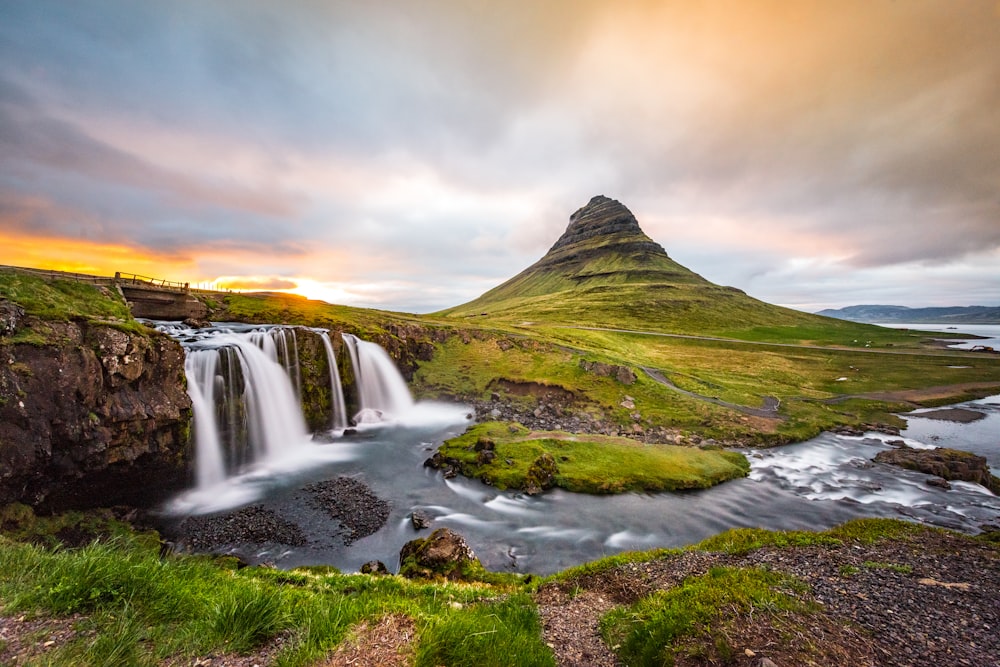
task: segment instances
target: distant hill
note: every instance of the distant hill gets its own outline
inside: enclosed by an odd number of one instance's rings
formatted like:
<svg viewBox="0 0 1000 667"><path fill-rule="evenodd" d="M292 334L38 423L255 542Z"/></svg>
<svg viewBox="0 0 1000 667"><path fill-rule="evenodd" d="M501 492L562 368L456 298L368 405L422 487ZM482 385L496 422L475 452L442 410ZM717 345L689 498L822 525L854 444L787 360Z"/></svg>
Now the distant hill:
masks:
<svg viewBox="0 0 1000 667"><path fill-rule="evenodd" d="M574 213L565 232L542 258L517 275L470 302L437 313L449 317L480 317L514 324L526 321L538 324L566 324L698 334L721 334L739 337L753 328L796 327L824 329L837 328L839 322L762 302L736 288L716 285L671 259L665 250L644 233L631 211L618 201L599 195Z"/></svg>
<svg viewBox="0 0 1000 667"><path fill-rule="evenodd" d="M892 305L856 305L838 309L827 309L819 311L819 315L857 322L872 323L970 324L1000 324L1000 307L981 306L912 308Z"/></svg>

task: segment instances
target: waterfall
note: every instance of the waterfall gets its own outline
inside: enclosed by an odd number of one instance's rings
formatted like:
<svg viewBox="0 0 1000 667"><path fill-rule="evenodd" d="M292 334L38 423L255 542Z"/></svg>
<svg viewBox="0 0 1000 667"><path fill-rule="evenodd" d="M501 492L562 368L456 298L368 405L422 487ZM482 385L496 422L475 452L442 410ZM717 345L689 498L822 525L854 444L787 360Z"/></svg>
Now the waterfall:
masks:
<svg viewBox="0 0 1000 667"><path fill-rule="evenodd" d="M414 403L411 394L397 368L384 349L377 344L362 340L350 334L344 333L342 337L349 349L355 376L355 384L358 390L360 408L354 419L358 423L370 423L396 419L413 408Z"/></svg>
<svg viewBox="0 0 1000 667"><path fill-rule="evenodd" d="M200 350L189 353L185 360L185 373L188 379L188 392L191 398L195 416L194 429L196 465L196 486L203 489L216 485L225 479L226 471L215 413L215 391L218 356L217 351L207 350Z"/></svg>
<svg viewBox="0 0 1000 667"><path fill-rule="evenodd" d="M331 389L331 425L334 430L344 430L347 426L347 411L335 353L328 332L322 330L320 334L326 350L330 375Z"/></svg>
<svg viewBox="0 0 1000 667"><path fill-rule="evenodd" d="M208 488L255 461L280 457L301 446L309 438L295 389L285 367L276 360L274 340L264 332L256 331L249 336L230 333L219 333L198 341L199 348L188 350L185 367L194 413L195 469L198 488Z"/></svg>
<svg viewBox="0 0 1000 667"><path fill-rule="evenodd" d="M312 447L301 407L302 377L295 329L288 327L251 327L243 325L224 325L196 330L174 324L164 323L156 327L181 342L186 351L185 369L194 415L195 474L197 489L208 490L261 462L291 459L302 454L304 447ZM395 420L412 408L413 400L401 376L386 352L378 345L344 333L343 338L350 354L360 405L355 422L367 423ZM332 431L342 431L348 426L348 415L335 352L328 332L316 328L315 333L322 338L328 361L331 390L330 420Z"/></svg>

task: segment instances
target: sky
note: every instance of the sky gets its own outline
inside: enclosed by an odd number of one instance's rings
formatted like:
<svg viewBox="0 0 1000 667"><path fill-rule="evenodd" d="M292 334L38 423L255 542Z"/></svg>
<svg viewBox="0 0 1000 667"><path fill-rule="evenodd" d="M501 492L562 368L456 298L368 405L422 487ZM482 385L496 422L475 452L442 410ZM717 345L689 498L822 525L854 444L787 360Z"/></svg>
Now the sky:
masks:
<svg viewBox="0 0 1000 667"><path fill-rule="evenodd" d="M90 1L5 0L0 6L0 263L112 275L115 271L234 289L287 290L335 303L421 313L467 302L538 260L565 230L570 214L597 194L620 200L673 259L716 283L738 287L759 299L808 311L866 303L918 306L1000 305L1000 0L494 0L390 0Z"/></svg>

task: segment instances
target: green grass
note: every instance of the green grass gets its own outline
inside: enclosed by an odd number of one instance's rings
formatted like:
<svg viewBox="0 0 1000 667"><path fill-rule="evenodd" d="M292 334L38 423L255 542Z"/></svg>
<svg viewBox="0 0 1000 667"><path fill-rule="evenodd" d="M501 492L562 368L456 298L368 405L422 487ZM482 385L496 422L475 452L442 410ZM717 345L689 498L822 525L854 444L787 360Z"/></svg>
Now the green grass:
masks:
<svg viewBox="0 0 1000 667"><path fill-rule="evenodd" d="M526 489L531 482L533 464L546 453L554 459L557 468L553 485L575 492L601 494L629 492L652 492L702 488L747 475L750 466L743 455L733 452L668 445L648 445L625 438L555 432L531 433L522 426L503 423L489 422L474 426L464 434L445 442L439 450L443 456L460 461L463 474L481 479L500 489ZM489 463L482 463L476 444L484 439L495 447L495 458Z"/></svg>
<svg viewBox="0 0 1000 667"><path fill-rule="evenodd" d="M0 297L16 303L25 309L26 314L49 320L89 319L112 320L124 323L132 320L127 306L121 296L111 289L72 280L50 279L8 269L0 269Z"/></svg>
<svg viewBox="0 0 1000 667"><path fill-rule="evenodd" d="M789 612L804 614L814 611L815 605L805 600L807 586L794 578L762 569L714 567L707 574L689 578L676 588L655 593L628 607L614 609L601 619L601 632L609 646L613 647L622 662L631 666L671 665L684 648L685 639L698 637L700 646L711 645L724 661L735 658L735 647L729 645L723 628L737 616L751 613L776 617Z"/></svg>
<svg viewBox="0 0 1000 667"><path fill-rule="evenodd" d="M231 559L177 555L160 559L156 534L129 533L100 514L88 517L88 531L103 521L112 524L95 531L106 536L81 548L47 547L0 537L0 614L71 617L79 633L73 641L49 648L35 664L62 666L85 664L188 664L206 656L251 653L280 638L282 644L273 664L286 667L320 663L362 622L373 624L388 614L412 618L418 628L413 653L416 665L552 665L554 656L542 640L539 616L531 595L544 582L572 582L632 563L677 556L681 549L627 552L576 567L540 580L486 572L480 581L409 580L402 577L343 574L327 568L305 568L289 571L252 567L237 570ZM702 650L717 658L727 655L726 625L752 614L781 614L775 624L799 622L787 614L810 614L811 607L799 581L762 570L718 568L610 614L603 620L603 630L626 664L661 664L674 651ZM837 548L885 539L915 539L933 529L896 520L865 518L820 533L743 530L728 531L690 548L735 553L764 546ZM840 572L847 577L865 570L886 570L908 575L906 567L874 561ZM15 506L4 513L4 524L25 523L21 536L29 536L30 511ZM36 535L72 524L71 518L32 523Z"/></svg>
<svg viewBox="0 0 1000 667"><path fill-rule="evenodd" d="M415 658L416 667L434 667L440 665L455 667L505 667L509 665L538 666L555 666L555 661L551 650L540 641L541 626L535 605L528 594L516 594L488 604L476 604L453 609L436 617L428 623L421 635Z"/></svg>
<svg viewBox="0 0 1000 667"><path fill-rule="evenodd" d="M684 435L695 433L724 442L759 446L804 440L836 426L882 423L899 427L904 423L893 413L953 398L963 399L1000 392L1000 359L982 354L911 349L907 354L876 353L868 349L799 348L552 327L533 327L520 334L483 331L465 341L457 335L437 344L433 359L421 363L412 382L416 393L425 396L451 395L469 399L487 399L494 390L504 396L503 383L527 384L564 390L572 396L577 412L630 428L638 412L640 425L670 428ZM644 374L642 367L654 368L684 390L749 408L761 407L768 395L781 401L776 420L764 420L675 392ZM638 380L629 386L581 369L581 359L633 368ZM883 393L952 386L954 388L896 399ZM959 383L992 383L992 388L965 389ZM536 398L511 395L506 398L533 406ZM635 398L635 410L620 406L625 395Z"/></svg>
<svg viewBox="0 0 1000 667"><path fill-rule="evenodd" d="M310 665L327 654L362 620L374 621L390 612L414 617L418 627L418 654L434 665L448 655L449 664L475 664L482 659L479 651L494 652L520 664L552 664L550 651L540 640L537 615L528 597L514 593L520 578L502 578L511 584L458 584L413 582L402 578L303 571L283 572L261 568L229 569L223 561L191 556L158 557L158 543L153 536L118 536L77 549L50 549L0 538L0 611L6 614L84 615L78 626L83 632L76 640L46 652L46 664L158 664L168 660L187 663L210 654L250 652L280 636L284 646L275 661L279 665Z"/></svg>

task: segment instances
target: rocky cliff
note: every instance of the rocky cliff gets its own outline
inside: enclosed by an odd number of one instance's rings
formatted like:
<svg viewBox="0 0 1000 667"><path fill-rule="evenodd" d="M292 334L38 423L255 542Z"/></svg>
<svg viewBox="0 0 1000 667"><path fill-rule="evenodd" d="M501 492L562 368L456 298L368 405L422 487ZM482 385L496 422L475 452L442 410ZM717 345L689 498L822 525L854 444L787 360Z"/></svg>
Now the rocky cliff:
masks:
<svg viewBox="0 0 1000 667"><path fill-rule="evenodd" d="M0 503L20 501L44 510L127 504L148 507L184 486L188 479L190 407L184 376L184 352L175 341L149 330L83 321L45 321L19 313L10 303L0 335Z"/></svg>

